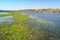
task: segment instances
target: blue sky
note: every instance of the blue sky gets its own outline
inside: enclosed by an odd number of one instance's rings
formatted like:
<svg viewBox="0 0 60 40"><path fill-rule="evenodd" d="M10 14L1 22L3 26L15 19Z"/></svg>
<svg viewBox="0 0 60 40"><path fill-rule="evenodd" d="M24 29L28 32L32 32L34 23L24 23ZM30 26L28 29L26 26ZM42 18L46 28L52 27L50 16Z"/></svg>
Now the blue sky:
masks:
<svg viewBox="0 0 60 40"><path fill-rule="evenodd" d="M49 8L60 8L60 0L0 0L0 10L15 10L28 9L36 9Z"/></svg>

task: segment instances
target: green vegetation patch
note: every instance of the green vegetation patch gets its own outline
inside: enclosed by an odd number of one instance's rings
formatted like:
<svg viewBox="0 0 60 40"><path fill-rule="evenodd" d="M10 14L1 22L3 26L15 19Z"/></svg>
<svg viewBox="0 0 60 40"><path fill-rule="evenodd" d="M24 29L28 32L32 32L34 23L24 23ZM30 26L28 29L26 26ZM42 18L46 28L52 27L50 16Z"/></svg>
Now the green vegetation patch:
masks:
<svg viewBox="0 0 60 40"><path fill-rule="evenodd" d="M44 40L48 39L47 36L48 36L47 33L43 27L45 26L46 28L50 26L50 23L46 22L47 23L44 23L40 22L42 23L38 22L40 23L36 22L36 20L28 17L28 15L19 13L20 12L10 12L12 13L0 15L1 16L13 16L12 20L13 20L15 21L10 24L9 22L5 22L1 24L0 25L0 40ZM33 24L32 25L32 23L33 23Z"/></svg>

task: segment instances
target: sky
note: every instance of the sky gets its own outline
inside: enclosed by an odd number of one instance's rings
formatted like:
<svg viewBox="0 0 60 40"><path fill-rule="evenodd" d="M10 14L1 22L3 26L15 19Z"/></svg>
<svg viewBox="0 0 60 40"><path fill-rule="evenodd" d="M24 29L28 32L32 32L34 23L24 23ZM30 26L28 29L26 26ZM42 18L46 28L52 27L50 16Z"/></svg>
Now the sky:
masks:
<svg viewBox="0 0 60 40"><path fill-rule="evenodd" d="M17 10L30 9L39 9L52 8L60 8L60 0L0 0L0 10Z"/></svg>

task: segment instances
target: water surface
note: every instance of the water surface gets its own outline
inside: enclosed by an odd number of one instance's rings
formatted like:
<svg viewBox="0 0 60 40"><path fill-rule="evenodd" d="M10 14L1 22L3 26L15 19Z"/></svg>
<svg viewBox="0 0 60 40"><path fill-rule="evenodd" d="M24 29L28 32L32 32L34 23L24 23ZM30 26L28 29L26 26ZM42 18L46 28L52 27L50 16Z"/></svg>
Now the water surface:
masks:
<svg viewBox="0 0 60 40"><path fill-rule="evenodd" d="M29 12L31 13L24 13L29 15L29 17L34 18L35 18L39 21L47 21L53 23L56 27L60 27L60 14L58 13L59 14L55 13L35 13Z"/></svg>
<svg viewBox="0 0 60 40"><path fill-rule="evenodd" d="M43 22L47 22L45 21L52 23L57 27L60 27L60 14L58 13L59 14L55 13L36 13L30 12L28 13L23 13L21 14L26 14L30 16L28 17L34 18L38 21ZM0 22L4 22L2 21L5 20L9 18L12 18L11 16L7 16L5 17L0 17ZM0 12L0 14L7 14L11 12L9 12ZM9 19L9 20L10 20L11 19Z"/></svg>

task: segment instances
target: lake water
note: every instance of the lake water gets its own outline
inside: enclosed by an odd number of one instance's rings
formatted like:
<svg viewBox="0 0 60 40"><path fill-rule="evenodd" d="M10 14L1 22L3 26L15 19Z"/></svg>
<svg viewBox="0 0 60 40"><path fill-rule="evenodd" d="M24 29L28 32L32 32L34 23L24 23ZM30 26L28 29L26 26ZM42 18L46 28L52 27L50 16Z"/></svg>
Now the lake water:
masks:
<svg viewBox="0 0 60 40"><path fill-rule="evenodd" d="M34 13L31 12L27 13L22 13L25 14L29 15L29 17L37 19L37 21L43 22L47 22L46 21L54 24L55 26L60 27L60 14L52 13ZM2 18L4 17L0 17L0 22L2 22L7 19L10 18L13 18L11 16L7 16L7 17ZM10 12L0 12L0 14L8 14ZM9 20L10 20L11 19L9 19Z"/></svg>
<svg viewBox="0 0 60 40"><path fill-rule="evenodd" d="M10 12L0 12L0 14L8 14Z"/></svg>
<svg viewBox="0 0 60 40"><path fill-rule="evenodd" d="M11 21L12 17L13 16L6 16L4 17L0 17L0 23L7 22L11 22L12 20Z"/></svg>
<svg viewBox="0 0 60 40"><path fill-rule="evenodd" d="M52 24L53 24L54 27L52 29L51 26L52 28L51 24L47 31L50 33L52 32L54 39L55 40L59 39L60 40L59 36L60 38L60 14L52 13L34 13L30 12L28 13L23 13L21 14L25 14L29 15L30 18L34 18L38 21L36 22L48 22ZM12 16L7 16L5 17L0 17L0 23L7 21L7 22L11 22L12 20L11 21ZM0 14L8 14L10 12L0 12ZM45 24L44 27L46 27ZM40 27L39 29L41 29ZM30 23L29 22L29 24L30 24ZM34 24L34 23L33 22L33 24ZM42 23L42 25L43 25L43 24ZM36 25L36 27L37 27L37 26ZM49 30L51 31L48 31Z"/></svg>
<svg viewBox="0 0 60 40"><path fill-rule="evenodd" d="M52 26L53 25L48 26L46 32L48 32L48 34L52 36L49 37L53 37L53 40L60 40L60 14L58 13L59 14L55 13L35 13L29 12L31 13L24 13L29 15L29 17L37 19L38 22L48 22L54 25ZM44 30L45 28L47 26L44 26ZM42 25L44 25L43 23ZM39 27L39 29L40 29L40 28Z"/></svg>
<svg viewBox="0 0 60 40"><path fill-rule="evenodd" d="M13 16L6 16L4 17L0 17L0 23L7 22L11 22L12 20L11 21L12 17ZM8 14L10 12L0 12L0 14Z"/></svg>
<svg viewBox="0 0 60 40"><path fill-rule="evenodd" d="M28 14L30 16L28 17L35 18L39 21L41 21L45 22L45 21L53 23L55 26L60 26L60 14L52 13L35 13L29 12L31 13L25 13L23 14Z"/></svg>

